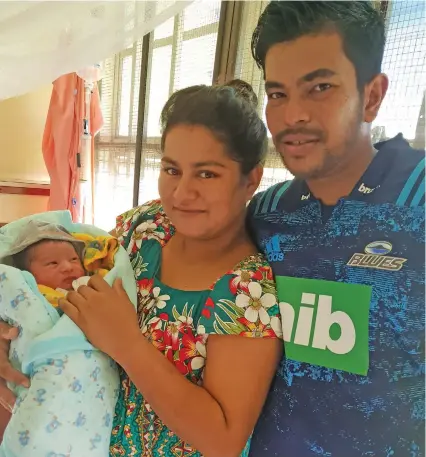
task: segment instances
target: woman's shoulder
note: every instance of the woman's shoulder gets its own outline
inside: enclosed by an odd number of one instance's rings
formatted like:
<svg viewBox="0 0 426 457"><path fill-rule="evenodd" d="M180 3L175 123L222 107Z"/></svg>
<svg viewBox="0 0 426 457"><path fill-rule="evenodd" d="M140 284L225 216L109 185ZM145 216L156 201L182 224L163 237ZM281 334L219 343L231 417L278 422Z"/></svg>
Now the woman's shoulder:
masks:
<svg viewBox="0 0 426 457"><path fill-rule="evenodd" d="M220 278L213 287L210 295L201 313L200 325L204 328L206 333L225 334L231 334L250 337L282 338L280 314L275 284L271 268L263 255L256 254L247 257L237 264L235 268Z"/></svg>
<svg viewBox="0 0 426 457"><path fill-rule="evenodd" d="M246 257L237 264L229 274L233 274L242 270L250 271L254 271L254 272L259 270L264 271L268 274L268 278L272 280L272 270L265 256L261 253L257 253Z"/></svg>
<svg viewBox="0 0 426 457"><path fill-rule="evenodd" d="M154 216L155 214L163 212L161 201L159 200L152 200L131 209L117 216L116 221L116 229L117 231L121 228L126 224L131 224L141 217L145 216L147 217Z"/></svg>
<svg viewBox="0 0 426 457"><path fill-rule="evenodd" d="M160 242L167 239L172 229L170 222L164 211L160 199L153 200L132 209L118 216L116 222L116 235L121 243L135 237L139 239L146 238L150 239L155 237Z"/></svg>
<svg viewBox="0 0 426 457"><path fill-rule="evenodd" d="M229 271L217 281L214 287L217 291L223 291L225 285L226 286L226 290L235 296L239 293L248 291L249 284L256 283L261 287L263 292L268 292L276 295L275 284L272 270L266 258L260 253L249 256L240 261L233 269Z"/></svg>
<svg viewBox="0 0 426 457"><path fill-rule="evenodd" d="M115 230L117 235L117 237L121 237L129 232L130 229L136 224L138 225L149 219L157 219L161 217L161 216L165 217L164 211L160 199L156 200L152 200L147 202L142 205L133 208L123 213L116 218L116 226Z"/></svg>

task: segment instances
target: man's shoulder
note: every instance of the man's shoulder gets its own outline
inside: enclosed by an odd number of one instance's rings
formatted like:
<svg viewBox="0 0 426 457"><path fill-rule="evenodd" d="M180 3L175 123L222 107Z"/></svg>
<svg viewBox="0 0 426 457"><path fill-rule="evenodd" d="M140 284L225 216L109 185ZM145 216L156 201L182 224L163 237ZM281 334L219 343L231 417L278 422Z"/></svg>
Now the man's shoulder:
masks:
<svg viewBox="0 0 426 457"><path fill-rule="evenodd" d="M391 171L395 173L407 172L408 173L414 169L417 165L425 159L425 150L418 149L414 149L404 137L400 133L397 136L391 139L375 144L375 148L382 153L384 157L388 157L391 165Z"/></svg>
<svg viewBox="0 0 426 457"><path fill-rule="evenodd" d="M286 201L293 203L297 202L301 198L287 198L288 196L296 191L296 192L299 197L301 192L300 183L298 180L286 180L286 181L278 183L263 191L256 194L251 201L249 205L249 217L264 215L276 211L281 204L285 195Z"/></svg>
<svg viewBox="0 0 426 457"><path fill-rule="evenodd" d="M401 134L392 139L375 145L381 155L381 159L378 164L379 166L387 169L386 178L381 184L381 195L386 197L386 199L395 203L399 206L408 206L413 207L424 206L425 184L425 151L412 148Z"/></svg>

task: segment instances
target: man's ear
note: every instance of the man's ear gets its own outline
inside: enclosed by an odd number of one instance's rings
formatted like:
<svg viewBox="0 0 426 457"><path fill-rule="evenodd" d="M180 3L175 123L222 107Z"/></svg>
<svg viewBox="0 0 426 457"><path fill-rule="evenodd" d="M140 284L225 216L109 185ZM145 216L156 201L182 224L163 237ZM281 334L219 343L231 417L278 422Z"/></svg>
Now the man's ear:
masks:
<svg viewBox="0 0 426 457"><path fill-rule="evenodd" d="M258 165L253 170L252 169L246 177L246 186L247 193L246 198L248 202L251 199L258 188L262 179L263 175L263 167L262 165Z"/></svg>
<svg viewBox="0 0 426 457"><path fill-rule="evenodd" d="M388 78L385 74L379 74L374 77L372 81L365 86L364 93L364 122L368 123L372 123L376 118L379 110L387 91L389 83Z"/></svg>

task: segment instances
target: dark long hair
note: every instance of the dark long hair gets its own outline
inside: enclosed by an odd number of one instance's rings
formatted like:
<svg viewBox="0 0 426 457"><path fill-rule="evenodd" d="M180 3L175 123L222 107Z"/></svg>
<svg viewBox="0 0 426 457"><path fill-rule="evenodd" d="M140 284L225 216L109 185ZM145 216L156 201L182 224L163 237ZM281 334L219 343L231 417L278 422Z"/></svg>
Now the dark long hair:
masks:
<svg viewBox="0 0 426 457"><path fill-rule="evenodd" d="M258 115L254 104L232 87L220 86L209 86L199 85L180 90L172 95L163 108L161 115L161 127L162 131L161 146L163 151L167 134L176 125L199 125L208 128L225 146L230 157L240 164L242 173L247 174L264 161L267 149L267 134L265 125Z"/></svg>

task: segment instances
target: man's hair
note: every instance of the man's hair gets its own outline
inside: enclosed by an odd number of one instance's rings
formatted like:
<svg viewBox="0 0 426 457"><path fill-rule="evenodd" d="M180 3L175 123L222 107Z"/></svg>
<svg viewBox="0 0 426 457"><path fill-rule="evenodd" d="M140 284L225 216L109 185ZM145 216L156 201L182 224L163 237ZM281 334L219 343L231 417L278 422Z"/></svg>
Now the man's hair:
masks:
<svg viewBox="0 0 426 457"><path fill-rule="evenodd" d="M358 88L362 88L367 83L371 81L375 75L380 74L385 42L385 34L384 21L380 12L374 8L370 1L272 1L267 6L259 19L258 24L252 36L252 54L259 67L265 72L265 60L267 52L274 44L292 41L306 35L313 35L325 32L336 31L341 37L345 54L355 67Z"/></svg>

